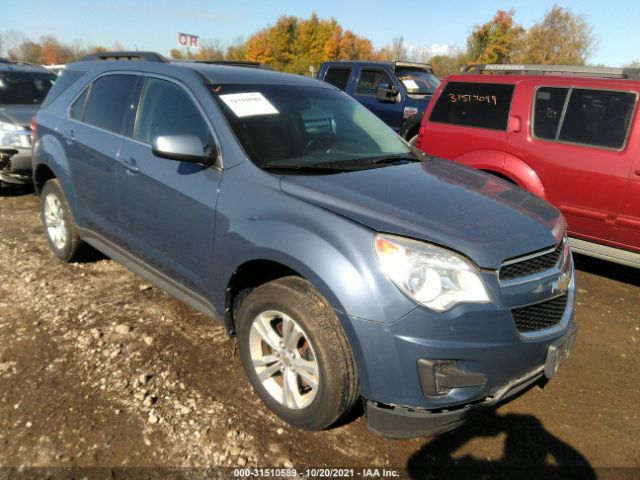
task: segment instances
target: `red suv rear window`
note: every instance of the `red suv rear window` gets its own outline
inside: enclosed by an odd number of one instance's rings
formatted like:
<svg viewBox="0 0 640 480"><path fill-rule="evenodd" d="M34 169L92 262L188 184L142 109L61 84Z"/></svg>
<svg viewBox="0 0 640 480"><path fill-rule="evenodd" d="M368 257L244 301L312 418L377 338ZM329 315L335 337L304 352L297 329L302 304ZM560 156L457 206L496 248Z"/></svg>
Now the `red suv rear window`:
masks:
<svg viewBox="0 0 640 480"><path fill-rule="evenodd" d="M451 82L446 85L437 102L430 117L430 121L473 127L501 130L507 130L508 118L514 89L514 85L461 82Z"/></svg>

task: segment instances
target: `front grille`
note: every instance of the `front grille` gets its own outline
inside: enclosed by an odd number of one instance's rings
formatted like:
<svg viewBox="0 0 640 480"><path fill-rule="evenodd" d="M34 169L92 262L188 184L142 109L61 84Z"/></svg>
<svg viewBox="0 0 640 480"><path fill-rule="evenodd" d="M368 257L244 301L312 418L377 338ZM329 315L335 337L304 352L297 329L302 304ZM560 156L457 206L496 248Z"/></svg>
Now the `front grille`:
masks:
<svg viewBox="0 0 640 480"><path fill-rule="evenodd" d="M543 254L518 262L510 263L501 267L499 274L500 280L505 280L517 278L548 270L557 264L564 246L564 242L560 242L557 247L553 251Z"/></svg>
<svg viewBox="0 0 640 480"><path fill-rule="evenodd" d="M523 332L529 332L547 329L557 325L561 320L566 308L568 295L565 295L525 307L515 308L511 310L512 315L518 331Z"/></svg>

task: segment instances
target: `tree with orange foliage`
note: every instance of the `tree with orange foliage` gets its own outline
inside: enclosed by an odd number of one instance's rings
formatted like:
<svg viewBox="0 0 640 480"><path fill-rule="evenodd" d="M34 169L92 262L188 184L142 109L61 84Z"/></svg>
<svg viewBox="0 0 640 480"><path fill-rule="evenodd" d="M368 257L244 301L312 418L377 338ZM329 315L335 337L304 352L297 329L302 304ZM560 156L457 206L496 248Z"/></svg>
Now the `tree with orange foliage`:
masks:
<svg viewBox="0 0 640 480"><path fill-rule="evenodd" d="M521 47L524 34L524 29L515 23L513 18L516 11L512 9L508 11L500 10L499 9L492 20L474 29L467 42L467 48L470 61L474 63L486 64L489 63L510 63Z"/></svg>

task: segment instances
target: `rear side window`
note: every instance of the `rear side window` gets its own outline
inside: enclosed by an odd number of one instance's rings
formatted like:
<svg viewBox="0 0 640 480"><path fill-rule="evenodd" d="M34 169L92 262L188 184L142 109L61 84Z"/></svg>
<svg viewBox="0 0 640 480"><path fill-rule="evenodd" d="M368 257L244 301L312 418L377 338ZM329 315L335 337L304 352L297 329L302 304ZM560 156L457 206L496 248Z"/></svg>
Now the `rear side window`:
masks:
<svg viewBox="0 0 640 480"><path fill-rule="evenodd" d="M514 85L499 84L456 82L451 82L446 85L437 102L430 117L430 121L470 127L476 127L497 130L506 130L511 103L514 89Z"/></svg>
<svg viewBox="0 0 640 480"><path fill-rule="evenodd" d="M624 145L636 99L636 93L627 92L573 89L571 93L559 136L559 140L568 142L586 144L608 148L619 149Z"/></svg>
<svg viewBox="0 0 640 480"><path fill-rule="evenodd" d="M109 131L120 134L122 133L125 120L130 109L131 99L138 77L134 75L109 75L100 78L94 82L91 88L84 112L84 122Z"/></svg>
<svg viewBox="0 0 640 480"><path fill-rule="evenodd" d="M534 119L533 126L534 134L537 138L550 139L554 140L556 139L565 103L569 90L568 88L564 88L542 87L536 92L534 110Z"/></svg>
<svg viewBox="0 0 640 480"><path fill-rule="evenodd" d="M43 108L52 103L57 98L82 76L85 72L81 71L64 69L60 74L55 81L53 86L48 93L42 105Z"/></svg>
<svg viewBox="0 0 640 480"><path fill-rule="evenodd" d="M75 100L71 106L69 113L71 118L78 120L82 119L87 96L88 96L89 88L86 88L79 97Z"/></svg>
<svg viewBox="0 0 640 480"><path fill-rule="evenodd" d="M388 85L393 85L389 77L385 72L377 70L372 70L362 69L358 79L355 93L363 95L376 95L377 86L381 83L385 83Z"/></svg>
<svg viewBox="0 0 640 480"><path fill-rule="evenodd" d="M347 87L351 71L350 69L331 67L327 71L324 80L329 83L344 91Z"/></svg>
<svg viewBox="0 0 640 480"><path fill-rule="evenodd" d="M196 135L205 146L209 143L209 130L203 117L191 98L182 87L174 83L160 79L150 78L146 83L141 100L133 135L135 139L147 144L151 144L154 138L159 135Z"/></svg>

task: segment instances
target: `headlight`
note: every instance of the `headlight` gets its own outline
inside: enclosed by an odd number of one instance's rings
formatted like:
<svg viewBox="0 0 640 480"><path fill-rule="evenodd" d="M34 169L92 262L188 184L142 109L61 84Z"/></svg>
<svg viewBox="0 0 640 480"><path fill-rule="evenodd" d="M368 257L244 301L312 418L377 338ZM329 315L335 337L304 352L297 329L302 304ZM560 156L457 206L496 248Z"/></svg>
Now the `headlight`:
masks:
<svg viewBox="0 0 640 480"><path fill-rule="evenodd" d="M488 303L489 298L476 266L463 257L448 250L426 243L388 235L377 235L375 239L375 250L382 269L395 285L417 302L431 309L438 311L448 310L460 303Z"/></svg>
<svg viewBox="0 0 640 480"><path fill-rule="evenodd" d="M30 146L29 139L27 133L11 123L0 122L0 148L22 148Z"/></svg>

